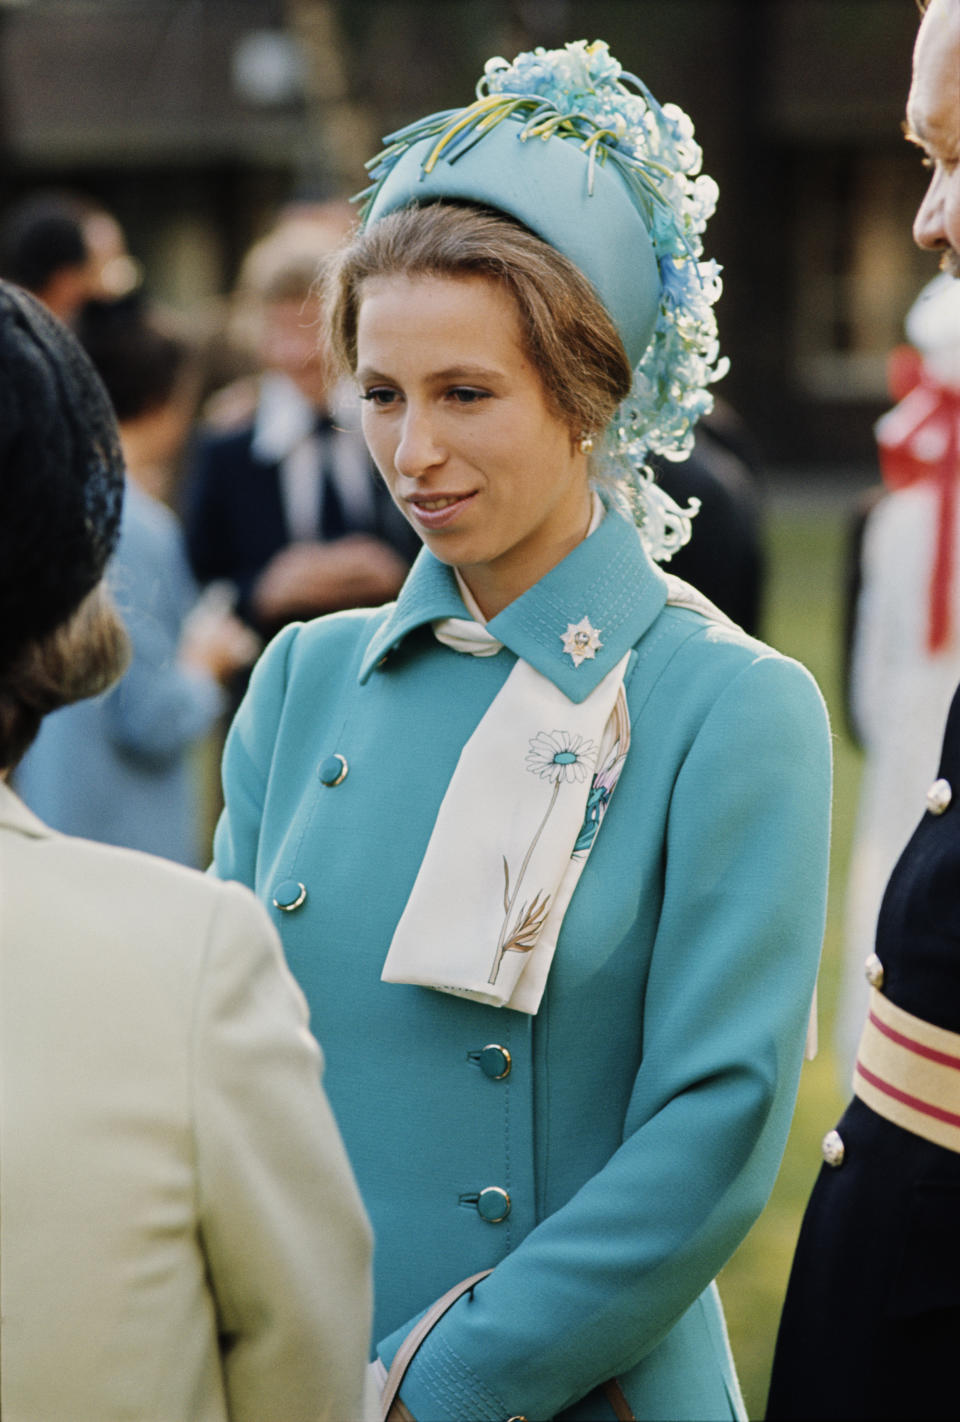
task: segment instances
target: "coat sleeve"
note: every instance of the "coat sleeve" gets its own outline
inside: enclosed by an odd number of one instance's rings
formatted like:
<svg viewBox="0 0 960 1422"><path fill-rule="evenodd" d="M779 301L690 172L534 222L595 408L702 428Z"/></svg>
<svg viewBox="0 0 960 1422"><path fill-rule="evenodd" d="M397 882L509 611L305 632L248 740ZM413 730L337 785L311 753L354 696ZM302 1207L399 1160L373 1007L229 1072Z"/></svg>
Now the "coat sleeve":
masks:
<svg viewBox="0 0 960 1422"><path fill-rule="evenodd" d="M227 1407L232 1422L317 1422L362 1419L371 1314L370 1231L338 1132L320 1084L321 1054L308 1030L305 1002L284 964L278 939L261 906L237 886L225 886L210 938L197 1001L193 1038L194 1115L200 1233L217 1310Z"/></svg>
<svg viewBox="0 0 960 1422"><path fill-rule="evenodd" d="M292 622L273 639L257 662L246 694L227 735L222 765L222 778L225 806L215 832L211 872L221 879L235 880L255 889L258 851L270 761L286 693L288 661L301 624Z"/></svg>
<svg viewBox="0 0 960 1422"><path fill-rule="evenodd" d="M131 641L132 655L128 672L106 698L105 726L117 749L146 764L161 766L177 761L194 742L204 735L226 707L226 695L211 676L182 666L177 660L184 619L197 595L178 531L171 526L139 533L128 528L110 570L110 584Z"/></svg>
<svg viewBox="0 0 960 1422"><path fill-rule="evenodd" d="M458 1302L426 1339L408 1372L401 1396L416 1419L550 1418L612 1376L622 1376L643 1361L713 1279L763 1209L776 1175L790 1122L824 923L829 818L830 750L824 706L812 679L796 664L770 654L757 656L729 682L704 719L677 771L666 830L663 898L643 1007L643 1052L618 1149L603 1169L523 1240L469 1296ZM408 1327L381 1343L379 1352L388 1364Z"/></svg>

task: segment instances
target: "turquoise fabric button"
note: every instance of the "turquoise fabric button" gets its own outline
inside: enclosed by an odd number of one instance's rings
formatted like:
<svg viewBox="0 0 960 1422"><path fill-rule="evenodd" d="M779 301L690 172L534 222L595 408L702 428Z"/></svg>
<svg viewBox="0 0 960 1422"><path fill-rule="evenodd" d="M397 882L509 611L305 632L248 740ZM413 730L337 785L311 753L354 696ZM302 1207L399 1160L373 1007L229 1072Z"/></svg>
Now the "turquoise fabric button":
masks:
<svg viewBox="0 0 960 1422"><path fill-rule="evenodd" d="M305 901L307 897L307 891L305 885L298 881L287 880L280 883L275 889L273 895L273 903L276 908L285 912L290 912L299 908Z"/></svg>
<svg viewBox="0 0 960 1422"><path fill-rule="evenodd" d="M479 1193L476 1208L483 1219L490 1223L499 1223L506 1219L511 1209L511 1202L508 1192L499 1187L487 1187Z"/></svg>
<svg viewBox="0 0 960 1422"><path fill-rule="evenodd" d="M479 1062L482 1070L487 1077L496 1080L501 1080L507 1077L511 1071L512 1061L510 1052L505 1048L496 1044L489 1044L482 1049L479 1055Z"/></svg>
<svg viewBox="0 0 960 1422"><path fill-rule="evenodd" d="M323 760L318 769L319 779L324 785L331 788L340 784L346 777L348 773L348 764L345 758L339 754L332 754Z"/></svg>

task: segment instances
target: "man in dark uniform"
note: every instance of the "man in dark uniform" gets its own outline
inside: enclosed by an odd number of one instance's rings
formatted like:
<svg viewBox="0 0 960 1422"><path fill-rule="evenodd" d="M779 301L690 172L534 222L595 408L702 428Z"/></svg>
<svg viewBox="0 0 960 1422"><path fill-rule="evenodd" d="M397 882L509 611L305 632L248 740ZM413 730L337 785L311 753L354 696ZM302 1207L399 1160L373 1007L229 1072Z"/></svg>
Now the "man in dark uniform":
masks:
<svg viewBox="0 0 960 1422"><path fill-rule="evenodd" d="M938 778L928 791L926 812L892 874L879 915L876 949L864 965L873 992L855 1069L853 1102L824 1141L824 1164L805 1213L778 1338L768 1409L769 1419L956 1419L960 1414L957 1350L960 1343L960 689L949 712ZM909 135L925 150L933 175L913 228L919 245L944 252L943 268L960 277L960 0L928 0L918 36L908 110Z"/></svg>

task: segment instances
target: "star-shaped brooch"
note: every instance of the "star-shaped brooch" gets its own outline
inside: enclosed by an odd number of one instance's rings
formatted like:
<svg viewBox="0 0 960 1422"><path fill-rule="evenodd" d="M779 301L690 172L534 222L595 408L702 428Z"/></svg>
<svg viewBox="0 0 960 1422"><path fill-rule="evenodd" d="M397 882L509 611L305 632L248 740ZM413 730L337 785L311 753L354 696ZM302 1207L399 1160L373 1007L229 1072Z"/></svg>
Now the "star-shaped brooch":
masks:
<svg viewBox="0 0 960 1422"><path fill-rule="evenodd" d="M563 643L564 652L570 655L575 668L579 667L583 661L595 658L596 652L603 647L599 631L591 626L588 616L584 616L578 624L569 623L566 632L560 635Z"/></svg>

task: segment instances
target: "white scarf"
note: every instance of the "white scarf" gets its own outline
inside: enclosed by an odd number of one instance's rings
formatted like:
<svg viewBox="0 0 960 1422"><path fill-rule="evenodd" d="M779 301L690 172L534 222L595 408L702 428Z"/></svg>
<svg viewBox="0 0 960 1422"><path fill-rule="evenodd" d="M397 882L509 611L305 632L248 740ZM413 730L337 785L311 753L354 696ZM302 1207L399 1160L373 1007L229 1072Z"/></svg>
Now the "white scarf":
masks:
<svg viewBox="0 0 960 1422"><path fill-rule="evenodd" d="M417 877L393 938L382 972L383 981L415 984L532 1014L538 1011L564 917L624 763L631 733L623 685L629 651L585 699L577 704L523 660L517 662L462 751L445 794ZM502 646L487 630L478 609L461 581L461 593L477 620L443 619L433 625L439 641L470 655L495 655ZM588 537L604 515L597 498Z"/></svg>

